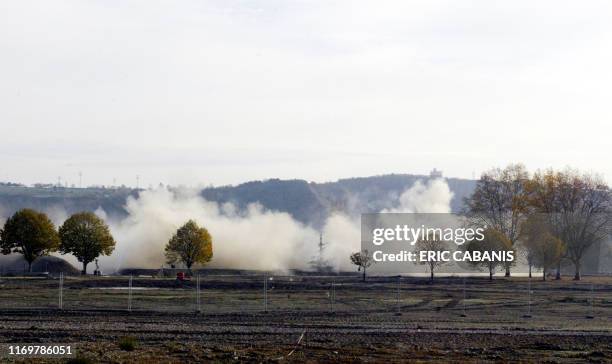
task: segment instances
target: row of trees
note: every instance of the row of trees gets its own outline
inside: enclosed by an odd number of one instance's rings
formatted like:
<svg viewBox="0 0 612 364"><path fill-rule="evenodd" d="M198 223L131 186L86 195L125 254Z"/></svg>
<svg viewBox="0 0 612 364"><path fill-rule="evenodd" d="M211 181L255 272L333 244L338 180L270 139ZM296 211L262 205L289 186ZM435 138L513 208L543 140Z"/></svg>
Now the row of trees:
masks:
<svg viewBox="0 0 612 364"><path fill-rule="evenodd" d="M483 174L477 183L474 193L465 200L465 213L471 224L494 229L499 235L496 243L500 242L522 252L530 268L536 266L547 272L553 267L557 268L557 279L560 279L562 262L566 261L571 262L575 269L574 279L580 280L582 263L585 254L593 245L603 241L610 236L612 225L612 191L603 179L595 175L571 169L538 171L531 176L522 164L514 164L502 169L493 169ZM512 263L505 263L505 276L510 276Z"/></svg>
<svg viewBox="0 0 612 364"><path fill-rule="evenodd" d="M87 265L101 255L110 255L114 250L115 242L105 222L93 213L89 212L78 213L70 216L58 230L46 214L30 209L23 209L18 211L6 221L4 227L0 232L0 246L2 254L21 253L28 264L28 270L32 272L32 263L39 257L58 251L62 254L73 254L82 264L82 273L86 273Z"/></svg>
<svg viewBox="0 0 612 364"><path fill-rule="evenodd" d="M570 262L574 267L574 279L580 280L583 261L586 253L592 246L609 238L612 233L612 193L608 185L599 176L570 169L556 171L551 169L530 174L522 164L514 164L502 169L493 169L484 173L478 181L473 194L465 200L464 214L469 226L484 228L484 237L483 241L471 240L458 249L473 252L489 253L507 251L519 252L529 267L529 277L533 266L542 269L544 281L548 273L556 267L556 278L560 279L562 262ZM507 277L511 276L511 267L517 263L515 258L512 262L491 260L468 262L468 267L488 271L490 280L498 269L503 268ZM415 251L444 251L453 248L447 242L439 240L427 240L416 243ZM372 258L367 251L353 253L350 259L365 276L366 269L373 263ZM415 263L427 265L433 280L434 272L439 266L450 263L442 261L425 261Z"/></svg>
<svg viewBox="0 0 612 364"><path fill-rule="evenodd" d="M4 226L0 231L0 247L2 254L6 255L14 253L21 254L28 264L28 270L32 272L32 264L37 258L55 252L74 255L82 265L82 273L86 274L88 264L93 261L101 255L110 255L114 250L116 243L107 224L100 218L92 212L83 212L72 215L56 230L55 226L46 214L30 209L23 209L18 211L7 220ZM198 226L192 219L179 228L166 245L165 254L168 264L183 263L189 270L195 263L204 264L212 259L212 237L206 229Z"/></svg>

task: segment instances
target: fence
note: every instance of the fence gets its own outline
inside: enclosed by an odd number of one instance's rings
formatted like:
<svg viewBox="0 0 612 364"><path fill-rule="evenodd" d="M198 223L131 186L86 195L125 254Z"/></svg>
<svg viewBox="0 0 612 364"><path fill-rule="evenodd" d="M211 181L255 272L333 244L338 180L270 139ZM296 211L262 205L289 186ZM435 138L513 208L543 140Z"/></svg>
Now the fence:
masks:
<svg viewBox="0 0 612 364"><path fill-rule="evenodd" d="M425 279L404 277L370 277L366 283L353 276L205 275L193 277L188 281L178 281L174 279L131 276L91 277L65 277L61 275L55 278L0 278L0 310L56 309L71 310L113 310L171 312L199 312L205 314L276 312L293 313L326 313L372 315L391 313L397 315L418 313L420 318L428 319L478 317L480 321L504 319L510 321L534 318L556 320L560 317L584 320L599 317L612 318L612 278L599 278L584 282L544 282L524 278L488 280L477 278L437 278L432 284Z"/></svg>

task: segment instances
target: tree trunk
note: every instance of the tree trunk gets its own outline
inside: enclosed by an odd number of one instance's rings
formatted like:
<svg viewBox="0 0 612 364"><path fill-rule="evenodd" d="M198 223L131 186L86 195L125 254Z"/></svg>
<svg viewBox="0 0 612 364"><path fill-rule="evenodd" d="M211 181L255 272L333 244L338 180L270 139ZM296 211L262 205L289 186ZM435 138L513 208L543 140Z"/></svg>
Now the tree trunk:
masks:
<svg viewBox="0 0 612 364"><path fill-rule="evenodd" d="M489 268L489 280L492 281L493 279L493 270L490 266Z"/></svg>
<svg viewBox="0 0 612 364"><path fill-rule="evenodd" d="M546 269L543 269L543 273L542 280L545 281L546 281Z"/></svg>
<svg viewBox="0 0 612 364"><path fill-rule="evenodd" d="M366 269L364 266L362 276L362 281L365 282L366 280Z"/></svg>
<svg viewBox="0 0 612 364"><path fill-rule="evenodd" d="M529 278L532 278L532 266L533 265L529 264Z"/></svg>
<svg viewBox="0 0 612 364"><path fill-rule="evenodd" d="M28 272L31 273L32 271L32 267L33 261L28 261Z"/></svg>
<svg viewBox="0 0 612 364"><path fill-rule="evenodd" d="M506 266L505 277L510 277L511 275L510 270L510 266L508 266L510 265Z"/></svg>
<svg viewBox="0 0 612 364"><path fill-rule="evenodd" d="M560 261L557 265L556 275L555 279L557 280L561 280L561 263Z"/></svg>
<svg viewBox="0 0 612 364"><path fill-rule="evenodd" d="M580 263L579 261L575 263L575 273L574 280L581 280L580 269Z"/></svg>
<svg viewBox="0 0 612 364"><path fill-rule="evenodd" d="M86 261L82 262L82 264L83 268L81 273L82 275L86 275L87 274L87 270L86 270L88 263L89 262L84 262Z"/></svg>
<svg viewBox="0 0 612 364"><path fill-rule="evenodd" d="M430 270L430 279L433 283L434 277L434 271L433 266Z"/></svg>

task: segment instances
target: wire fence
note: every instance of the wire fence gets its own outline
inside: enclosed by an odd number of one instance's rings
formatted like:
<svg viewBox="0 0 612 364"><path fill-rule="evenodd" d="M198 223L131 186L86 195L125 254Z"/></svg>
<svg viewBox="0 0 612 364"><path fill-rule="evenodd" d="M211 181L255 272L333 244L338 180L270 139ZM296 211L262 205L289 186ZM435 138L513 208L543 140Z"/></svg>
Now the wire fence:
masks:
<svg viewBox="0 0 612 364"><path fill-rule="evenodd" d="M433 281L406 277L371 277L365 282L353 276L214 275L198 275L184 281L175 279L132 276L86 277L72 277L61 275L53 278L0 277L0 310L34 310L47 309L70 310L109 310L175 312L192 312L206 314L274 312L301 313L357 313L367 315L390 313L397 315L418 313L423 317L443 314L454 317L478 317L483 320L508 317L522 320L536 317L587 319L599 318L612 319L612 287L610 278L587 282L543 282L524 278L511 280L501 279L490 282L484 279L460 278L440 278Z"/></svg>

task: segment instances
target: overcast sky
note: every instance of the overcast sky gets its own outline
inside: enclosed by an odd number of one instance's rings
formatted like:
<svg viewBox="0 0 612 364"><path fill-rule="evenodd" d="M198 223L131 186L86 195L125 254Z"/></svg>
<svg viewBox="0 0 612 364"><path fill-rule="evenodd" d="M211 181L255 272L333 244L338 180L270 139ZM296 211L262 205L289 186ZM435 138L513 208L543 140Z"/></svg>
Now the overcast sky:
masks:
<svg viewBox="0 0 612 364"><path fill-rule="evenodd" d="M354 1L229 1L46 1L0 1L0 179L25 183L65 181L78 184L78 171L83 172L83 184L135 184L139 174L141 186L163 183L192 185L223 184L273 177L327 181L345 177L392 173L427 173L435 166L449 176L470 178L491 167L522 161L529 169L571 166L600 173L611 182L612 107L612 1Z"/></svg>

